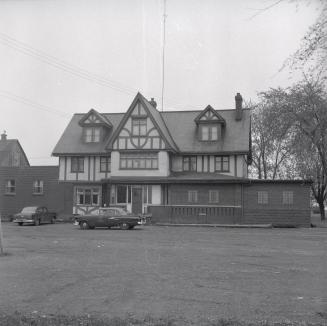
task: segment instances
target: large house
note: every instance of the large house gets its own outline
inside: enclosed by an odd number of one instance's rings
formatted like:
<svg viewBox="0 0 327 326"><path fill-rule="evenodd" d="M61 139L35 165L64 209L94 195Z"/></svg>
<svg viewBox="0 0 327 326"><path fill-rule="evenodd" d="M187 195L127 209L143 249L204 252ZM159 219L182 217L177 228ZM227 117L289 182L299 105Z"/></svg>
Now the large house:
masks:
<svg viewBox="0 0 327 326"><path fill-rule="evenodd" d="M75 114L63 134L53 151L53 155L59 157L59 181L71 185L73 189L72 212L78 214L82 214L96 212L100 206L124 206L129 212L138 213L152 212L153 221L175 223L253 223L259 224L276 222L289 224L309 225L309 185L301 181L262 182L248 179L248 166L251 162L251 129L250 110L242 108L242 97L238 92L235 98L235 108L228 110L216 110L209 105L202 110L192 111L158 111L154 99L149 101L138 92L126 113L100 113L92 108L87 114Z"/></svg>

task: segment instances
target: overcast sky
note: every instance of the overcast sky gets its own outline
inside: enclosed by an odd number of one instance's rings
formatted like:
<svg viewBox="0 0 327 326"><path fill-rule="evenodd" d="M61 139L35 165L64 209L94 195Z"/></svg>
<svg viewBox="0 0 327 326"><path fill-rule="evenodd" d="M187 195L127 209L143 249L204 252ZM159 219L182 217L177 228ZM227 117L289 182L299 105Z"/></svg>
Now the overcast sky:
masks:
<svg viewBox="0 0 327 326"><path fill-rule="evenodd" d="M18 139L32 165L57 164L57 158L51 158L51 153L73 114L85 112L92 108L102 112L126 112L138 90L147 98L155 97L161 110L162 66L162 28L164 0L75 0L0 0L0 131L6 130L8 137ZM294 3L284 2L256 16L259 9L269 6L274 1L264 0L167 0L164 110L184 110L203 109L209 104L217 110L234 108L234 96L239 91L246 100L255 100L257 92L273 87L290 85L297 77L291 77L287 71L279 72L284 60L298 48L302 37L318 15L315 1L305 2L297 7Z"/></svg>

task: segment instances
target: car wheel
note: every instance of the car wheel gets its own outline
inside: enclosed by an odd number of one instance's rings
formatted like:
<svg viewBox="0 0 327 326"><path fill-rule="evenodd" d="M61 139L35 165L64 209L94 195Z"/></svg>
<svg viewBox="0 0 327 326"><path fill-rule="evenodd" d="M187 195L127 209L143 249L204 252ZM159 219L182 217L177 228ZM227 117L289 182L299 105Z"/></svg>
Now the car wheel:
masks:
<svg viewBox="0 0 327 326"><path fill-rule="evenodd" d="M84 230L89 229L89 226L87 222L86 221L82 221L81 223L80 221L80 228Z"/></svg>
<svg viewBox="0 0 327 326"><path fill-rule="evenodd" d="M23 222L18 222L18 225L21 226L23 225Z"/></svg>
<svg viewBox="0 0 327 326"><path fill-rule="evenodd" d="M36 225L34 226L39 226L40 224L40 220L38 219L36 219L34 223Z"/></svg>
<svg viewBox="0 0 327 326"><path fill-rule="evenodd" d="M134 227L134 225L131 225L130 224L129 229L133 229Z"/></svg>
<svg viewBox="0 0 327 326"><path fill-rule="evenodd" d="M121 223L120 226L120 228L123 230L128 230L130 226L128 225L130 224L123 222L125 223Z"/></svg>

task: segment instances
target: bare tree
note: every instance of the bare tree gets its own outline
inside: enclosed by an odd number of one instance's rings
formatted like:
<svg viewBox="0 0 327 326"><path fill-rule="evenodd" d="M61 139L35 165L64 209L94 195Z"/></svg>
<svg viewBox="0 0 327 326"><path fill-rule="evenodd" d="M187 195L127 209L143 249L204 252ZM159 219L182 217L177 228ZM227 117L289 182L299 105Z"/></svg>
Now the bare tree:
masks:
<svg viewBox="0 0 327 326"><path fill-rule="evenodd" d="M251 170L252 175L261 179L271 179L284 178L288 176L290 167L289 160L291 155L290 148L291 148L290 143L292 140L292 123L288 121L283 120L277 108L271 100L270 92L274 92L274 90L270 90L269 92L260 93L260 101L252 106L253 110L251 123L252 135L252 140L253 158Z"/></svg>
<svg viewBox="0 0 327 326"><path fill-rule="evenodd" d="M260 170L269 168L270 173L263 173L263 178L267 178L272 179L277 175L273 172L277 170L278 177L282 176L290 178L302 177L303 178L309 178L313 181L312 188L313 195L319 205L322 219L324 219L324 200L326 200L327 160L327 94L322 81L318 79L309 78L305 78L302 82L298 83L292 87L285 89L272 89L264 93L264 101L260 104L266 109L257 111L259 115L259 119L254 113L253 121L254 125L259 124L259 126L253 128L254 145L253 148L254 165L258 170L258 165L261 164ZM263 159L268 161L265 167L262 163ZM271 164L271 154L274 159L275 164ZM279 128L277 133L274 131Z"/></svg>

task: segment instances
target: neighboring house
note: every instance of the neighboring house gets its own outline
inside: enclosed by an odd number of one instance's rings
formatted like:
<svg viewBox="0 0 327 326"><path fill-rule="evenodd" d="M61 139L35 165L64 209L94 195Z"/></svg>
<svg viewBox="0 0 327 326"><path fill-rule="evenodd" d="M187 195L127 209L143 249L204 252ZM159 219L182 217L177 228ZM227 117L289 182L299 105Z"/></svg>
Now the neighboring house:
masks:
<svg viewBox="0 0 327 326"><path fill-rule="evenodd" d="M250 110L242 108L242 96L238 93L235 97L235 110L216 110L209 105L201 111L171 111L159 112L153 99L149 101L138 92L126 113L100 113L93 109L85 114L75 114L63 134L53 151L53 155L59 157L59 181L73 187L73 198L72 207L73 213L83 214L97 211L100 206L122 206L134 213L152 212L154 221L181 223L267 223L276 217L276 204L287 215L297 203L301 203L301 214L294 217L299 224L307 226L306 212L309 208L309 186L301 182L265 183L263 187L254 181L248 179L248 166L251 162L251 135ZM262 221L258 217L251 219L251 209L245 201L251 199L257 203L256 214L262 209L267 213ZM283 218L282 222L292 223L293 220ZM284 196L288 198L287 204L283 204ZM274 204L270 205L270 197L274 199ZM269 197L270 192L275 195Z"/></svg>
<svg viewBox="0 0 327 326"><path fill-rule="evenodd" d="M5 132L1 134L0 145L0 167L23 167L30 166L30 165L26 156L18 140L14 139L7 139L7 136Z"/></svg>
<svg viewBox="0 0 327 326"><path fill-rule="evenodd" d="M0 209L0 213L3 219L8 219L14 214L18 212L25 206L46 206L51 210L60 214L70 210L64 205L71 205L72 199L72 192L67 185L58 184L58 175L59 171L58 166L30 166L27 158L17 139L7 139L6 135L2 133L0 143Z"/></svg>

